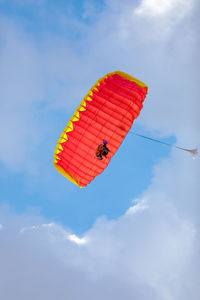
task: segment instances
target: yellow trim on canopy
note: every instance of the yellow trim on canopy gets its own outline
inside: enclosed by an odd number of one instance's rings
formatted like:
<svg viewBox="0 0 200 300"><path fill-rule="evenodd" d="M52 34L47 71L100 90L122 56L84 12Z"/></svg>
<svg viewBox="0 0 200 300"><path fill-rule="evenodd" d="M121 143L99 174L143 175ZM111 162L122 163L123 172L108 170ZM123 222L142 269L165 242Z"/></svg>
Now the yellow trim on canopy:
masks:
<svg viewBox="0 0 200 300"><path fill-rule="evenodd" d="M146 87L148 90L148 86L144 83L136 78L135 78L128 74L121 71L115 71L105 75L105 76L99 79L95 84L89 91L82 101L81 103L76 110L73 115L70 119L67 125L61 135L61 136L58 141L54 155L54 165L57 170L64 176L74 183L80 187L82 187L79 183L79 179L74 177L74 176L65 171L61 166L57 165L58 160L62 160L61 159L58 155L59 154L63 151L63 148L61 144L67 141L68 139L67 132L69 132L73 131L73 122L75 122L79 121L80 117L79 112L82 111L86 111L87 101L93 101L92 97L93 95L93 91L97 92L98 90L99 92L100 83L104 80L108 78L110 76L117 74L122 77L131 81L133 81L137 84L142 87Z"/></svg>
<svg viewBox="0 0 200 300"><path fill-rule="evenodd" d="M80 186L78 178L75 178L75 177L71 175L67 172L60 166L55 163L54 164L55 168L64 176L70 180L72 182L82 188L82 186Z"/></svg>

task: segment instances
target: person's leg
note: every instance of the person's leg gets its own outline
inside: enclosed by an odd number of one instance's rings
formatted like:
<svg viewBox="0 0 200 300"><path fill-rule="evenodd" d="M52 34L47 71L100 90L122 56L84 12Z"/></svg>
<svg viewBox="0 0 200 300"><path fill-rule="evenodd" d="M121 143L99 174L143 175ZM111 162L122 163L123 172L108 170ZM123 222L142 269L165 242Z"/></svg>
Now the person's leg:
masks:
<svg viewBox="0 0 200 300"><path fill-rule="evenodd" d="M99 160L102 160L103 159L102 154L101 152L98 157Z"/></svg>

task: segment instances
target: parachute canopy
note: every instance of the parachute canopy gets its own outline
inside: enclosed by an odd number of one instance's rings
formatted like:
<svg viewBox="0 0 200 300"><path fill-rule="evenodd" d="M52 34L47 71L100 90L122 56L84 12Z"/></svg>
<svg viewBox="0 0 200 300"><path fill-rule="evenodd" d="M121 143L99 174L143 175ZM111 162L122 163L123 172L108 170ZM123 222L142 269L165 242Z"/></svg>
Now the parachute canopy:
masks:
<svg viewBox="0 0 200 300"><path fill-rule="evenodd" d="M99 79L85 97L71 118L58 141L54 157L55 157L54 164L57 170L63 175L80 187L85 187L98 175L103 172L118 149L129 131L134 121L138 116L143 106L143 102L146 96L148 89L147 85L135 78L121 71L115 71L104 76L103 78ZM101 160L98 159L95 154L98 147L105 140L109 149L108 155Z"/></svg>

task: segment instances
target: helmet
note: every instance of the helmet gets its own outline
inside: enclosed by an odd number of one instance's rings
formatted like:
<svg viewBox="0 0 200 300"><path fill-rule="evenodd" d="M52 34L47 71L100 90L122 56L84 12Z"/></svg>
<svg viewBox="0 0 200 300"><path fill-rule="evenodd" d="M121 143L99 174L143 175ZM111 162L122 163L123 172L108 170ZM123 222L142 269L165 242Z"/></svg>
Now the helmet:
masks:
<svg viewBox="0 0 200 300"><path fill-rule="evenodd" d="M107 141L103 139L103 143L106 145L109 143Z"/></svg>

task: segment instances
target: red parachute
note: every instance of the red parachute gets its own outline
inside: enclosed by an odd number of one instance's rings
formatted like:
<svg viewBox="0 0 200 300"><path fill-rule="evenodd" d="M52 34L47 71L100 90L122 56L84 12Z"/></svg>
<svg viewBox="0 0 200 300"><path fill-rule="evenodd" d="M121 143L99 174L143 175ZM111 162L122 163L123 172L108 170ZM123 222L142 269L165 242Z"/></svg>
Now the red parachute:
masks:
<svg viewBox="0 0 200 300"><path fill-rule="evenodd" d="M138 116L143 106L143 102L147 94L148 88L146 84L135 78L121 71L116 71L106 75L97 82L88 93L79 106L65 128L58 142L55 152L55 157L54 164L57 170L62 174L80 187L85 187L98 175L103 172L118 149L131 127L134 121ZM108 151L104 152L107 147Z"/></svg>

